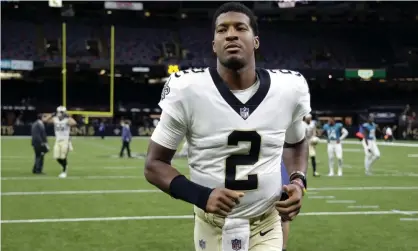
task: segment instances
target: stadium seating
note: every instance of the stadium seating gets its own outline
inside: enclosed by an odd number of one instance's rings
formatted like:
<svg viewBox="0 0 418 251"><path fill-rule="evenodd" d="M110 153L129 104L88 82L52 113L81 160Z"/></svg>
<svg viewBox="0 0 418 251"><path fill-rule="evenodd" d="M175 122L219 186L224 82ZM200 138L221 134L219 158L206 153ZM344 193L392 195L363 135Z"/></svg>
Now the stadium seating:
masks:
<svg viewBox="0 0 418 251"><path fill-rule="evenodd" d="M403 40L403 33L395 27L391 27L392 36L383 28L372 31L369 26L367 29L360 26L346 27L327 25L319 26L294 23L294 24L266 23L261 24L260 37L261 45L258 59L260 66L275 68L279 67L284 68L340 69L352 67L380 67L402 57L398 52L395 56L394 51L402 52L409 46L408 40ZM172 24L168 23L153 27L146 24L136 27L130 27L116 23L115 44L115 64L144 65L150 65L165 62L182 63L199 66L213 65L215 61L211 47L213 36L209 22L192 22L185 20ZM48 23L38 24L5 20L2 25L3 31L8 36L2 36L2 58L23 59L36 61L61 62L61 54L51 55L45 52L45 39L61 39L61 23ZM80 62L84 63L107 62L109 58L110 30L109 26L83 20L76 20L67 23L67 62ZM162 58L163 53L161 48L163 43L173 43L180 51L187 50L187 56L182 59L166 59ZM86 40L94 40L98 42L103 52L98 56L93 56L86 51Z"/></svg>

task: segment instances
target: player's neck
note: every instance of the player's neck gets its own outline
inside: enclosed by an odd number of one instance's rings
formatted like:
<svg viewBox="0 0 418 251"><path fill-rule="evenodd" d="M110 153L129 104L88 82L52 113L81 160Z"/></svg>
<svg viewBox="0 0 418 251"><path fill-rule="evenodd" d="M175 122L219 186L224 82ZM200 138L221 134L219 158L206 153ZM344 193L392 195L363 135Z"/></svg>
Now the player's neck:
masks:
<svg viewBox="0 0 418 251"><path fill-rule="evenodd" d="M229 69L220 64L218 60L217 67L217 69L218 73L223 80L228 86L230 90L242 90L246 89L250 87L255 83L257 78L256 79L255 63L251 63L237 71Z"/></svg>

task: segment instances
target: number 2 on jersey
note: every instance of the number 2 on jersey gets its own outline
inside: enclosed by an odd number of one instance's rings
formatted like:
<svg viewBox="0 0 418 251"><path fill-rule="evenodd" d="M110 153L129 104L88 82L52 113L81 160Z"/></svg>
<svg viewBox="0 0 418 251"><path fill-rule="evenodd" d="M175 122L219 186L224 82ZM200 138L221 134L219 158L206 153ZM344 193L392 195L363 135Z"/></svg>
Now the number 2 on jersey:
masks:
<svg viewBox="0 0 418 251"><path fill-rule="evenodd" d="M237 146L239 142L251 142L249 153L245 155L241 154L233 154L229 156L226 160L225 173L225 188L233 190L253 190L258 188L258 178L256 174L248 175L248 180L236 180L237 166L242 165L254 165L258 161L260 152L261 144L261 136L255 131L233 131L228 137L228 146Z"/></svg>

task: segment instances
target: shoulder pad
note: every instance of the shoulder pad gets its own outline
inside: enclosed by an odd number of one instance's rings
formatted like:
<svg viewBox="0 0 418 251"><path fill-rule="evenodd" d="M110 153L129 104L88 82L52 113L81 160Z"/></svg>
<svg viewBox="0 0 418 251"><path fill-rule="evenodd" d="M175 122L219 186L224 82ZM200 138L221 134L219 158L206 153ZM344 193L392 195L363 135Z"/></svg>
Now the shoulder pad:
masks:
<svg viewBox="0 0 418 251"><path fill-rule="evenodd" d="M182 76L191 75L195 74L204 73L206 69L202 68L192 68L190 69L184 70L176 72L177 73L172 74L173 77L173 74L175 78L181 78Z"/></svg>
<svg viewBox="0 0 418 251"><path fill-rule="evenodd" d="M278 74L289 75L289 76L291 75L299 77L303 77L303 75L296 71L289 70L285 69L269 69L266 71L268 71L274 74Z"/></svg>
<svg viewBox="0 0 418 251"><path fill-rule="evenodd" d="M269 71L273 76L282 77L290 82L289 87L293 88L293 89L303 93L309 92L309 88L306 80L302 74L296 71L289 70L285 69L270 69L266 71Z"/></svg>
<svg viewBox="0 0 418 251"><path fill-rule="evenodd" d="M161 95L161 101L165 99L167 95L175 96L180 97L180 95L185 95L184 91L190 86L191 86L196 82L195 78L203 75L200 73L204 73L207 69L201 69L193 68L195 69L184 70L171 74L164 86Z"/></svg>

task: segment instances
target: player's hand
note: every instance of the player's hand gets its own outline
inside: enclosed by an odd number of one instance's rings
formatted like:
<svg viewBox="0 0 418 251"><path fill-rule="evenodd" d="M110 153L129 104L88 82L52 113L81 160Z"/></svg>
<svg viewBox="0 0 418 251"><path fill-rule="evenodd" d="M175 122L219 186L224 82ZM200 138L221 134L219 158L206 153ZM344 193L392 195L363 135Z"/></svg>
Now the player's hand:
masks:
<svg viewBox="0 0 418 251"><path fill-rule="evenodd" d="M210 195L206 206L206 212L215 214L226 217L239 202L239 198L243 197L245 193L231 190L224 188L215 188Z"/></svg>
<svg viewBox="0 0 418 251"><path fill-rule="evenodd" d="M289 198L283 201L279 201L275 203L275 206L280 215L284 221L292 221L298 214L301 208L302 204L302 202L303 192L301 187L297 185L293 184L288 184L290 185L284 185L283 187L283 191L288 194Z"/></svg>

